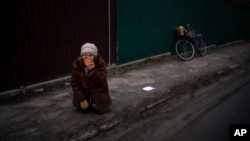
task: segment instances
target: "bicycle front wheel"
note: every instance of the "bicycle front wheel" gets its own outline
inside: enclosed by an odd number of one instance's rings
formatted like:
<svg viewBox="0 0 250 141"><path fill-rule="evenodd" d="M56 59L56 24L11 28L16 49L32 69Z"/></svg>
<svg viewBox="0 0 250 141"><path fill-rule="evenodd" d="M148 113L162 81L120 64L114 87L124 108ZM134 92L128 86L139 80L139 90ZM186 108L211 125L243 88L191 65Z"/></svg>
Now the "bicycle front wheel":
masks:
<svg viewBox="0 0 250 141"><path fill-rule="evenodd" d="M177 56L181 59L185 61L191 60L194 57L195 51L193 44L192 44L187 40L186 40L180 39L182 40L178 40L176 44L175 49Z"/></svg>
<svg viewBox="0 0 250 141"><path fill-rule="evenodd" d="M198 42L197 46L198 52L200 56L205 56L206 54L206 46L205 42L202 37L200 37L198 38Z"/></svg>

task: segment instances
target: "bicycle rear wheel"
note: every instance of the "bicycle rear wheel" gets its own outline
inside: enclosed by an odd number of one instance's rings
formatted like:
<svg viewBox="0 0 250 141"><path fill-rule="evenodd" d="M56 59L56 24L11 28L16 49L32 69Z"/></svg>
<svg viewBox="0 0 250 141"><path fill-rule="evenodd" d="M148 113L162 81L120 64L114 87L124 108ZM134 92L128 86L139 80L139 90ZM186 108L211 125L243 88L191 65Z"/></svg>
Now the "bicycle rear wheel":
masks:
<svg viewBox="0 0 250 141"><path fill-rule="evenodd" d="M205 42L202 37L201 34L198 38L198 41L197 46L198 52L200 56L205 56L206 54L206 46Z"/></svg>
<svg viewBox="0 0 250 141"><path fill-rule="evenodd" d="M175 49L177 56L181 59L185 61L191 60L194 57L195 51L193 44L192 44L187 40L186 40L180 39L182 40L178 40L176 44Z"/></svg>

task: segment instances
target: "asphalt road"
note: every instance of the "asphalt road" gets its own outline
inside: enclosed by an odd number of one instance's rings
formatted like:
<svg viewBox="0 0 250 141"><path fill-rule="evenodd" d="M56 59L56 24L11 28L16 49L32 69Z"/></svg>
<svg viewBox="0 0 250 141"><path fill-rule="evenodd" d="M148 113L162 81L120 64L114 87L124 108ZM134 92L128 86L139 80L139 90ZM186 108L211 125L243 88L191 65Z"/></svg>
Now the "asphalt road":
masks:
<svg viewBox="0 0 250 141"><path fill-rule="evenodd" d="M224 101L219 105L203 115L197 119L180 132L179 131L178 135L173 138L172 141L187 141L187 139L191 141L229 141L229 125L238 124L250 124L250 109L249 111L250 105L250 83L248 83L248 84L239 90L231 97L230 97Z"/></svg>
<svg viewBox="0 0 250 141"><path fill-rule="evenodd" d="M126 140L135 141L202 141L229 141L229 125L234 124L250 124L250 109L249 111L250 103L250 75L248 71L240 71L234 73L231 75L224 78L219 82L197 91L194 95L190 95L182 96L172 100L170 105L169 102L163 103L151 110L144 112L141 118L133 122L122 124L110 131L103 133L96 137L89 140L97 140L128 141Z"/></svg>

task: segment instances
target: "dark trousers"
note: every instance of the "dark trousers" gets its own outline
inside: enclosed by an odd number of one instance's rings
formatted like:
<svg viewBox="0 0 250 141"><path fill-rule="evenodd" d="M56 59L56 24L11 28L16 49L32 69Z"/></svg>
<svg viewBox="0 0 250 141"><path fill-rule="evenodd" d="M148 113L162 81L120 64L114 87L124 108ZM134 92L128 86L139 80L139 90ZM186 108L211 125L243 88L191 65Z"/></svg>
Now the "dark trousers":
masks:
<svg viewBox="0 0 250 141"><path fill-rule="evenodd" d="M81 113L85 113L83 114L88 113L92 111L96 113L97 114L101 114L101 112L94 106L91 105L95 104L93 100L89 95L86 99L89 104L89 106L85 109L81 108L80 104L79 102L78 111Z"/></svg>

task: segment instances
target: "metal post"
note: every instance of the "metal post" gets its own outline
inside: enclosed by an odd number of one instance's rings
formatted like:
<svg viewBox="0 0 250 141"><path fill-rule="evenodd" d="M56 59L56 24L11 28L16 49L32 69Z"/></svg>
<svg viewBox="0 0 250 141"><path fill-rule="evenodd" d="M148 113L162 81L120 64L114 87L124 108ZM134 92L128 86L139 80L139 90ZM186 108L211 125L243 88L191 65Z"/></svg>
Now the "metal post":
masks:
<svg viewBox="0 0 250 141"><path fill-rule="evenodd" d="M110 0L108 0L108 46L109 50L108 48L109 60L109 65L111 65L111 13L110 6L111 8L110 4L111 6Z"/></svg>

